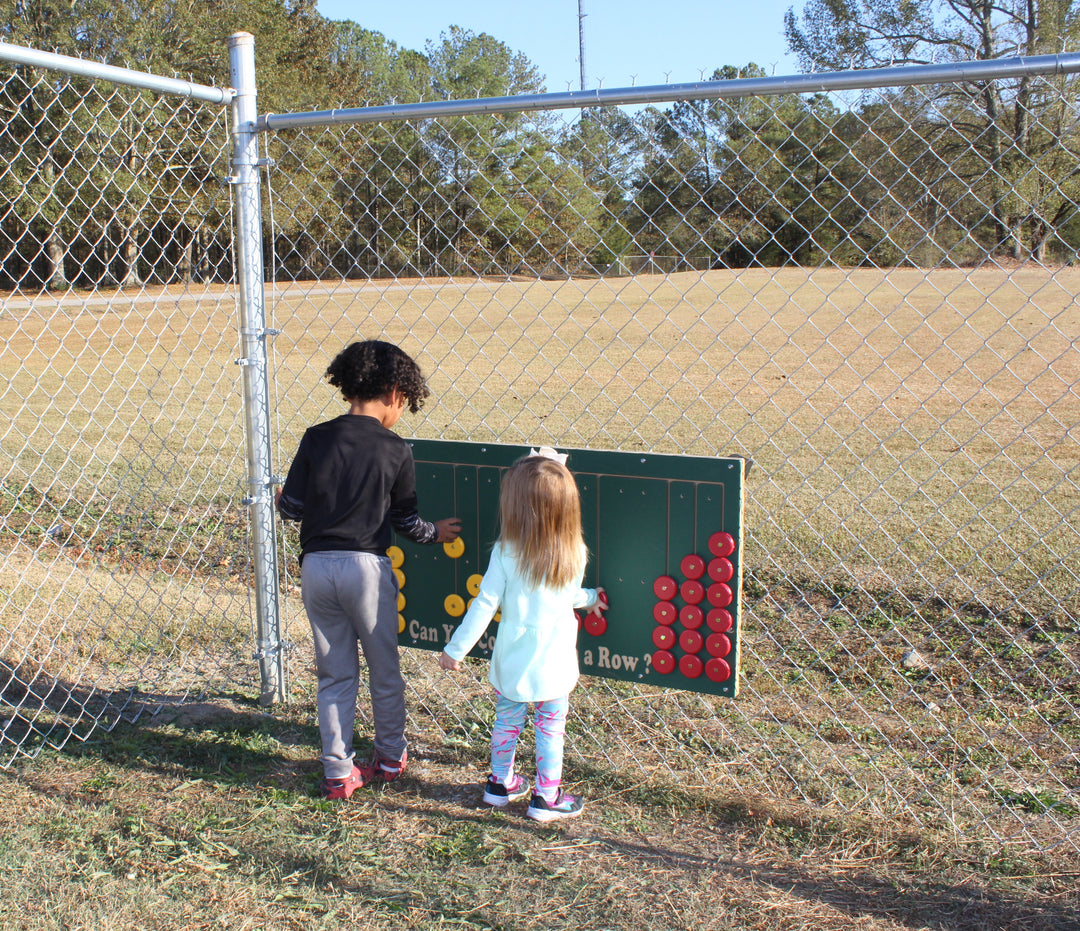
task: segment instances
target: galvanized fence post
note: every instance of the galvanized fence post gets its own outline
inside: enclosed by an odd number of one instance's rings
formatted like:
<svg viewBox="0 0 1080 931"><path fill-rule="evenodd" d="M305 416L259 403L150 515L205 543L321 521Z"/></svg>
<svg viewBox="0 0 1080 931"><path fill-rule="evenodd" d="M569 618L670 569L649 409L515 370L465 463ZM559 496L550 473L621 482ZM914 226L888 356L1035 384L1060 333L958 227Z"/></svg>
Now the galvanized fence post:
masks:
<svg viewBox="0 0 1080 931"><path fill-rule="evenodd" d="M281 632L273 491L276 481L272 473L269 393L266 340L273 333L266 328L258 144L256 128L257 109L253 35L241 32L229 37L230 78L237 95L232 102L233 188L237 228L236 243L241 322L241 344L243 355L237 362L243 369L243 380L249 495L245 500L251 510L252 551L254 567L257 636L256 651L260 672L260 703L267 706L284 699L285 680Z"/></svg>

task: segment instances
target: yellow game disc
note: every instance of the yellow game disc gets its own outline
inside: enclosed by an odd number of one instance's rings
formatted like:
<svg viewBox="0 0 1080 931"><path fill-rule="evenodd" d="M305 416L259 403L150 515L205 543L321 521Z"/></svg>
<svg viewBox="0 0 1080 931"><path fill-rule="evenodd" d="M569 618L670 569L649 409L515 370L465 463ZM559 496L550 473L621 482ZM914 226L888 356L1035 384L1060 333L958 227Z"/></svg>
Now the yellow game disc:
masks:
<svg viewBox="0 0 1080 931"><path fill-rule="evenodd" d="M459 558L465 552L465 546L462 539L459 537L451 542L443 544L444 552L451 558Z"/></svg>
<svg viewBox="0 0 1080 931"><path fill-rule="evenodd" d="M406 621L402 614L399 613L398 618L398 630L399 634L403 633L405 629L406 625Z"/></svg>
<svg viewBox="0 0 1080 931"><path fill-rule="evenodd" d="M501 612L496 612L494 616L494 621L497 623L501 621Z"/></svg>
<svg viewBox="0 0 1080 931"><path fill-rule="evenodd" d="M403 565L405 557L403 550L397 546L391 546L386 550L386 554L389 558L393 567L397 568Z"/></svg>
<svg viewBox="0 0 1080 931"><path fill-rule="evenodd" d="M465 611L465 604L463 599L457 594L451 594L446 597L444 601L444 606L447 614L453 617L459 617L463 615Z"/></svg>
<svg viewBox="0 0 1080 931"><path fill-rule="evenodd" d="M399 591L397 598L397 608L399 612L403 611L406 604L406 599L402 592Z"/></svg>
<svg viewBox="0 0 1080 931"><path fill-rule="evenodd" d="M406 581L406 577L402 570L398 568L394 568L393 570L397 578L398 582L399 589L403 588Z"/></svg>
<svg viewBox="0 0 1080 931"><path fill-rule="evenodd" d="M482 575L478 574L473 574L467 579L466 586L469 593L474 596L478 595L479 593L482 580Z"/></svg>

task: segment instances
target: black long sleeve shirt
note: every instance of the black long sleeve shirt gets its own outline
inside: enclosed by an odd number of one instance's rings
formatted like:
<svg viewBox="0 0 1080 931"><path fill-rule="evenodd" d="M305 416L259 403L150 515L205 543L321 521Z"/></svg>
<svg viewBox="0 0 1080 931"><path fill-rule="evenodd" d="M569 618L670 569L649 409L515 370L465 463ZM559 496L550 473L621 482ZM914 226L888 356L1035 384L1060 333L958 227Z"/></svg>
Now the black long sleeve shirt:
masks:
<svg viewBox="0 0 1080 931"><path fill-rule="evenodd" d="M309 428L301 440L277 504L282 518L300 521L301 560L308 552L344 550L384 554L391 541L391 527L419 544L436 542L438 527L419 517L415 481L415 467L410 444L370 416L346 414Z"/></svg>

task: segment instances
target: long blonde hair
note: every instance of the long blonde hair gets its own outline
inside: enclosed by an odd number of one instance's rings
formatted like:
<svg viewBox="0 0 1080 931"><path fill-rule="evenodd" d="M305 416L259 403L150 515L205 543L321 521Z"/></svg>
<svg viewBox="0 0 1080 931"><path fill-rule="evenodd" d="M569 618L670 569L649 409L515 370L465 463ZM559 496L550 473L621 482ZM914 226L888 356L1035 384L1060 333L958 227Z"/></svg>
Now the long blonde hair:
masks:
<svg viewBox="0 0 1080 931"><path fill-rule="evenodd" d="M500 492L500 540L513 554L524 577L530 585L562 588L573 584L584 569L587 553L582 531L580 497L576 482L567 468L555 460L540 456L530 456L517 461L503 477Z"/></svg>

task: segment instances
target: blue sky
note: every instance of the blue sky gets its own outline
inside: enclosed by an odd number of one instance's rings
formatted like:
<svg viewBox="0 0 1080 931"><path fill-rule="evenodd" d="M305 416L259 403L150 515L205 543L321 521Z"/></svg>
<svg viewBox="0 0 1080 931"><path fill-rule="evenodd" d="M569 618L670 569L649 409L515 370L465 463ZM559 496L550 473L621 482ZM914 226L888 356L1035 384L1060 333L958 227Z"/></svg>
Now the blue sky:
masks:
<svg viewBox="0 0 1080 931"><path fill-rule="evenodd" d="M607 88L696 81L710 78L714 69L727 64L740 66L752 61L774 74L790 74L798 71L783 38L783 16L790 6L801 12L803 0L744 0L724 3L713 0L662 0L650 4L639 0L584 0L587 86ZM381 0L377 4L347 0L318 0L319 11L329 19L350 19L407 48L423 51L427 39L435 39L451 25L488 33L529 58L547 78L548 92L579 88L578 0L554 0L525 2L509 0Z"/></svg>

